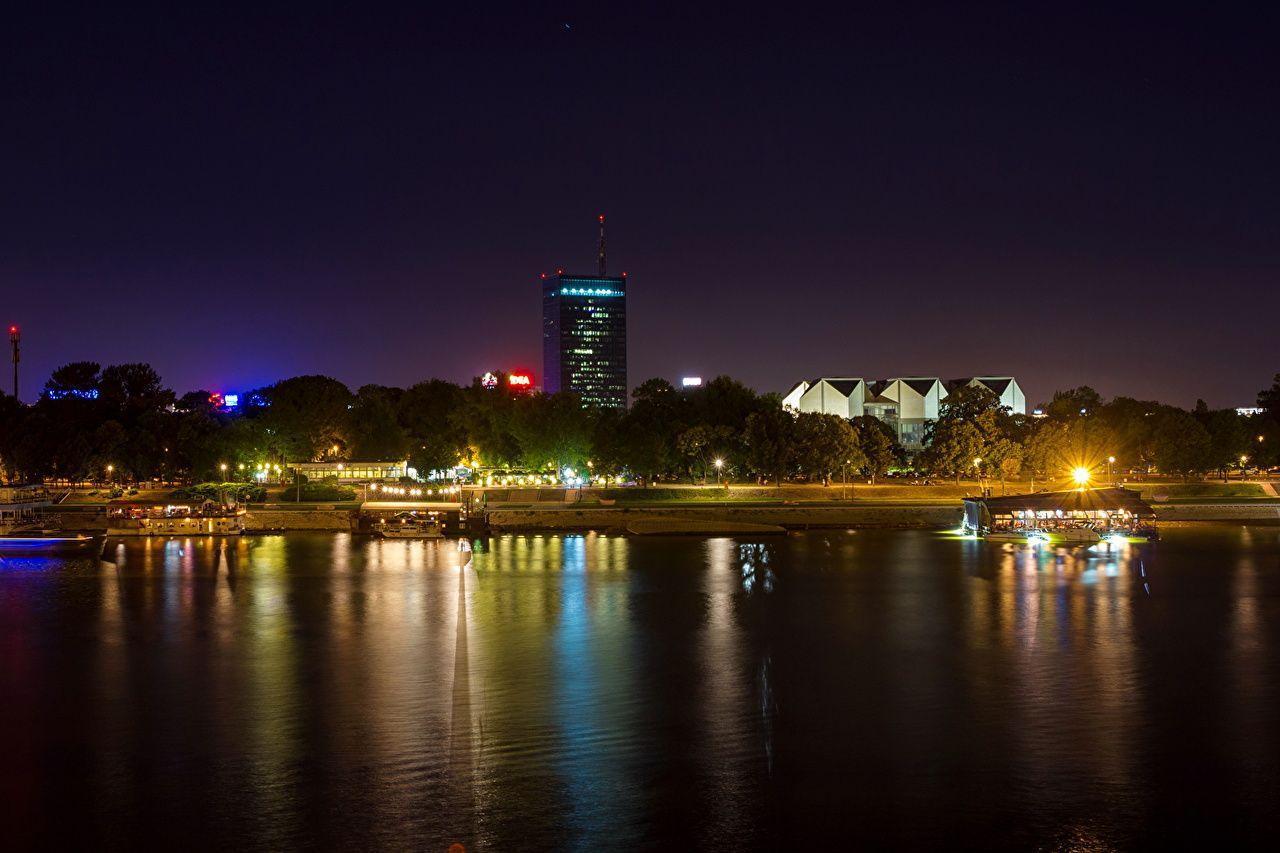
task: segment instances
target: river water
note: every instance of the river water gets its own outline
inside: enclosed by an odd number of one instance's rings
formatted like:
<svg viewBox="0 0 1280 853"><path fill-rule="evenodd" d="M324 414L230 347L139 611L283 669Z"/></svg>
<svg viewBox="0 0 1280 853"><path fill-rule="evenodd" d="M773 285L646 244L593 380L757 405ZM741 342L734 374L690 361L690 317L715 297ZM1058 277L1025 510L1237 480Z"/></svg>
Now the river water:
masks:
<svg viewBox="0 0 1280 853"><path fill-rule="evenodd" d="M856 846L1109 849L1159 845L1262 846L1280 827L1280 527L1193 525L1167 528L1163 541L1112 552L1033 550L924 531L818 531L767 540L514 535L478 540L470 554L451 542L422 543L312 534L215 539L108 541L104 561L0 560L0 812L6 847L283 849L288 847L441 850L458 841L468 850L801 849Z"/></svg>

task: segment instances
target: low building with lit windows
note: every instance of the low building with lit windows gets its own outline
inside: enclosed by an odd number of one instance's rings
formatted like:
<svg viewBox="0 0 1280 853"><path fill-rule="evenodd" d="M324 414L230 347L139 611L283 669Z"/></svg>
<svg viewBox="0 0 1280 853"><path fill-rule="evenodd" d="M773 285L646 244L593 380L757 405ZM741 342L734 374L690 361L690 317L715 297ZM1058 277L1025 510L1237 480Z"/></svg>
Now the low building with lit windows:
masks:
<svg viewBox="0 0 1280 853"><path fill-rule="evenodd" d="M407 460L398 461L331 461L300 463L290 463L285 467L292 472L299 472L310 481L329 479L352 482L397 481L404 477L417 478L417 471L410 467Z"/></svg>

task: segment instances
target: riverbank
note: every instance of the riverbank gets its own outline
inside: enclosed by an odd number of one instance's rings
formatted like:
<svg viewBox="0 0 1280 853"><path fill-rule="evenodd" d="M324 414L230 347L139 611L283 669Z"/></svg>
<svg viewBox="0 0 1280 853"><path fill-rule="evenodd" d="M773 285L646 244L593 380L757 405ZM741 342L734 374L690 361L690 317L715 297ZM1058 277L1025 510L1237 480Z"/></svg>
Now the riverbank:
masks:
<svg viewBox="0 0 1280 853"><path fill-rule="evenodd" d="M947 529L958 525L962 509L960 495L926 497L920 492L934 487L888 487L894 492L911 494L915 499L863 496L843 502L826 490L801 489L751 490L737 499L715 499L705 491L695 496L684 490L632 492L626 501L591 495L578 502L544 501L521 503L498 501L493 494L482 516L494 531L625 531L630 523L649 521L683 521L705 525L762 524L793 530L815 528L904 528ZM1152 504L1160 521L1209 521L1251 523L1280 522L1280 500L1203 495L1198 498L1180 494ZM289 505L250 505L245 518L246 533L289 531L356 531L360 529L359 509L353 505L287 506ZM61 504L49 516L50 526L69 531L102 532L106 527L105 505ZM690 499L675 499L682 492Z"/></svg>

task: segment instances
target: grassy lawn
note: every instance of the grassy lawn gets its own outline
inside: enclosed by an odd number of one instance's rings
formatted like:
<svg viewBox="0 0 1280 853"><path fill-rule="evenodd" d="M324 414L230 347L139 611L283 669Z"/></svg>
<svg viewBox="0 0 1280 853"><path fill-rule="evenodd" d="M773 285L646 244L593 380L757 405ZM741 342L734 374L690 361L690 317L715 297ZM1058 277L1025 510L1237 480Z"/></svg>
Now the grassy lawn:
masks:
<svg viewBox="0 0 1280 853"><path fill-rule="evenodd" d="M1141 483L1129 484L1125 487L1139 492L1142 499L1149 501L1162 500L1177 502L1217 500L1262 499L1276 500L1265 493L1261 486L1255 483Z"/></svg>

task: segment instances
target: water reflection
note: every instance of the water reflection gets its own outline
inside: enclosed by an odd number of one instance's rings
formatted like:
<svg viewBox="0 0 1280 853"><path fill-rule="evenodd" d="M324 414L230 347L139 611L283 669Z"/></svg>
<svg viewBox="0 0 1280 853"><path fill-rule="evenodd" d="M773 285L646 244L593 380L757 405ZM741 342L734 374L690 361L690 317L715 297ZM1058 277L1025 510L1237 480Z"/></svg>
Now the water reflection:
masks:
<svg viewBox="0 0 1280 853"><path fill-rule="evenodd" d="M1172 528L1161 543L1089 551L997 545L918 531L818 532L772 540L506 535L476 541L468 553L450 542L372 540L347 534L110 541L101 561L4 560L0 566L0 728L6 735L3 787L15 845L70 846L445 846L458 840L473 849L669 847L731 849L808 845L1132 846L1212 837L1237 846L1268 825L1280 775L1277 756L1280 544L1276 528Z"/></svg>

